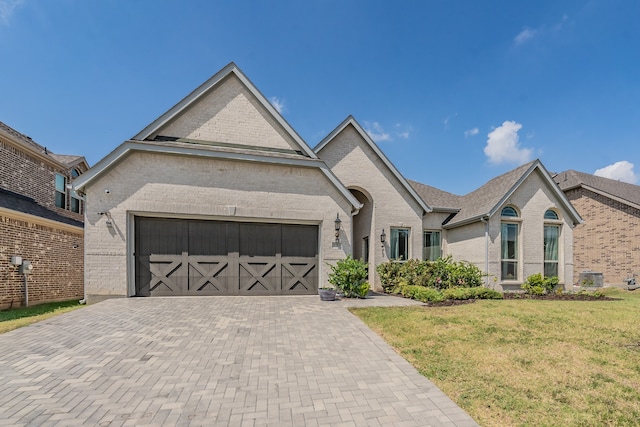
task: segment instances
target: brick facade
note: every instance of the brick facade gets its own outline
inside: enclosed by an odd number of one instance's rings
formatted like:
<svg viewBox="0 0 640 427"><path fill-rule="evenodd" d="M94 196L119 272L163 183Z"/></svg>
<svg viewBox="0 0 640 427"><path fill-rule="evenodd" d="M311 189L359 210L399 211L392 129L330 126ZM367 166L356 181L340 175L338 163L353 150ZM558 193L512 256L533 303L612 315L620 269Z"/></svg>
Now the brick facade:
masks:
<svg viewBox="0 0 640 427"><path fill-rule="evenodd" d="M18 267L11 265L9 261L13 255L20 255L23 259L31 261L34 268L32 273L28 275L29 305L50 301L58 301L83 298L83 233L81 228L76 231L66 230L19 219L6 215L0 215L0 282L0 309L19 306L24 303L24 288L23 275L19 273Z"/></svg>
<svg viewBox="0 0 640 427"><path fill-rule="evenodd" d="M584 219L585 223L577 226L574 230L574 259L575 269L573 277L574 283L578 283L580 271L592 271L604 273L604 284L623 284L625 278L640 274L640 210L620 202L588 190L582 187L566 191L566 195Z"/></svg>
<svg viewBox="0 0 640 427"><path fill-rule="evenodd" d="M29 304L83 298L83 219L82 204L79 214L56 206L55 185L56 174L64 175L67 184L71 181L73 168L82 173L88 168L84 159L78 156L62 156L53 154L24 135L0 122L0 309L24 305L23 275L19 273L19 267L10 264L11 256L20 256L25 260L31 261L34 270L28 275L29 295ZM69 208L71 191L65 188L65 205ZM73 159L73 163L68 165L60 161L60 157Z"/></svg>

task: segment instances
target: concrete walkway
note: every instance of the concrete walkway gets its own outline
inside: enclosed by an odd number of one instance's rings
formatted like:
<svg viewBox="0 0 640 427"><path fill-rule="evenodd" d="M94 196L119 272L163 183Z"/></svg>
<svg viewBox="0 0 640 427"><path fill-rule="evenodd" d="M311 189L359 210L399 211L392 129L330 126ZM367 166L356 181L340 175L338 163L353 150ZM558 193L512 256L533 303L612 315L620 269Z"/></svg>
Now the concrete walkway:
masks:
<svg viewBox="0 0 640 427"><path fill-rule="evenodd" d="M321 302L317 296L309 297L263 297L137 298L109 300L27 327L0 335L0 426L12 425L179 426L471 426L478 425L428 380L421 375L344 307L351 305L392 305L413 303L396 297L378 296L362 301Z"/></svg>

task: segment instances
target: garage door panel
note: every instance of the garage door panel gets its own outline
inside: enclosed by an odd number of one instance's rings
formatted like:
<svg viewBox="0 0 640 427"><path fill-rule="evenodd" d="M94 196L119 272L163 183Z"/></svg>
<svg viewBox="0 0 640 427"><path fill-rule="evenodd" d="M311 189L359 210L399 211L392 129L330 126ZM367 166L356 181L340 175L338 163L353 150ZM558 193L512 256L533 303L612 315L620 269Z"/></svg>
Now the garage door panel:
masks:
<svg viewBox="0 0 640 427"><path fill-rule="evenodd" d="M165 255L151 254L149 257L149 269L151 274L151 278L149 284L149 292L154 295L159 296L172 296L181 295L183 289L188 282L187 277L188 256L185 251L180 255Z"/></svg>
<svg viewBox="0 0 640 427"><path fill-rule="evenodd" d="M280 293L280 279L277 266L277 260L273 257L243 257L241 256L239 260L239 290L241 295L271 295Z"/></svg>
<svg viewBox="0 0 640 427"><path fill-rule="evenodd" d="M282 294L309 294L317 291L317 258L283 258L281 266L282 284Z"/></svg>
<svg viewBox="0 0 640 427"><path fill-rule="evenodd" d="M225 256L189 256L189 279L185 295L227 295L234 294L232 285L230 287L230 279L233 275L229 257Z"/></svg>
<svg viewBox="0 0 640 427"><path fill-rule="evenodd" d="M144 296L199 295L248 295L313 294L318 292L318 226L302 225L199 220L149 218L135 217L135 241L136 295Z"/></svg>

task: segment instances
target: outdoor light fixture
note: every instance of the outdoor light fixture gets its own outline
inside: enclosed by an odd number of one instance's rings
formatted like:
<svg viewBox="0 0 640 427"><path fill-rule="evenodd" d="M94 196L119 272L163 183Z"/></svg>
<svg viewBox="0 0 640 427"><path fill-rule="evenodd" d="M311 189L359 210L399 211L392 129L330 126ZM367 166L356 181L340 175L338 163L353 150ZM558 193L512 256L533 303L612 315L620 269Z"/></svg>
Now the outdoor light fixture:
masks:
<svg viewBox="0 0 640 427"><path fill-rule="evenodd" d="M384 244L386 240L386 235L384 231L384 230L383 228L380 236L380 240L382 244Z"/></svg>
<svg viewBox="0 0 640 427"><path fill-rule="evenodd" d="M341 225L341 221L342 222L339 217L339 212L334 222L335 236L335 243L337 244L340 242L339 237Z"/></svg>

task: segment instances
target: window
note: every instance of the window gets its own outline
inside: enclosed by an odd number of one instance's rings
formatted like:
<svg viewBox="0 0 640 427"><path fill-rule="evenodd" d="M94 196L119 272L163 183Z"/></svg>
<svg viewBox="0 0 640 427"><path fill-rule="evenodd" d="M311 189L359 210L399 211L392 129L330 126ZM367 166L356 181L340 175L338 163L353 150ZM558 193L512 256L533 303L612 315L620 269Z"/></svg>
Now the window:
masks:
<svg viewBox="0 0 640 427"><path fill-rule="evenodd" d="M554 210L548 209L544 215L544 219L550 223L544 223L544 245L543 249L544 253L544 276L547 277L559 276L559 252L560 230L560 224L553 224L560 219L558 215Z"/></svg>
<svg viewBox="0 0 640 427"><path fill-rule="evenodd" d="M514 207L508 206L504 208L503 208L501 212L501 216L504 217L518 217L518 214Z"/></svg>
<svg viewBox="0 0 640 427"><path fill-rule="evenodd" d="M79 197L75 191L71 191L70 206L70 210L73 212L77 213L81 213L81 201Z"/></svg>
<svg viewBox="0 0 640 427"><path fill-rule="evenodd" d="M55 204L57 207L65 209L66 207L66 179L63 175L57 174L55 176Z"/></svg>
<svg viewBox="0 0 640 427"><path fill-rule="evenodd" d="M501 278L504 280L517 280L518 276L518 239L519 225L512 223L501 223Z"/></svg>
<svg viewBox="0 0 640 427"><path fill-rule="evenodd" d="M427 260L434 261L441 257L441 233L437 231L423 231L423 260Z"/></svg>
<svg viewBox="0 0 640 427"><path fill-rule="evenodd" d="M391 256L389 258L399 260L405 260L409 259L409 240L410 230L407 228L391 228L390 231L391 235L390 250Z"/></svg>
<svg viewBox="0 0 640 427"><path fill-rule="evenodd" d="M518 259L519 261L518 246L519 224L514 222L501 222L501 280L518 280ZM509 206L502 208L501 215L504 218L518 218L518 214L515 208Z"/></svg>
<svg viewBox="0 0 640 427"><path fill-rule="evenodd" d="M544 225L544 276L549 277L558 276L558 262L560 225Z"/></svg>
<svg viewBox="0 0 640 427"><path fill-rule="evenodd" d="M557 220L559 219L558 215L555 211L551 210L547 210L544 215L544 219L551 220Z"/></svg>

